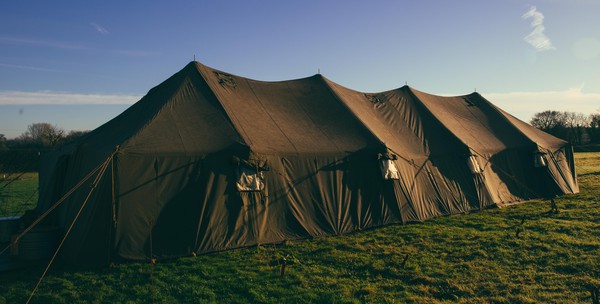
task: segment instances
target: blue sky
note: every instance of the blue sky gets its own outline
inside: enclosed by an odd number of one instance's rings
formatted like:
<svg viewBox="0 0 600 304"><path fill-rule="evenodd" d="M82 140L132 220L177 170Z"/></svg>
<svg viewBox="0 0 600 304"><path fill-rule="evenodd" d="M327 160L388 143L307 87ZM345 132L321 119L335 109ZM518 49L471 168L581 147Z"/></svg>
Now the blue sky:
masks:
<svg viewBox="0 0 600 304"><path fill-rule="evenodd" d="M194 58L211 67L258 80L282 80L306 77L320 72L333 81L359 91L376 92L398 88L406 83L418 90L441 95L461 95L477 91L494 103L521 119L528 121L533 113L549 109L591 113L600 112L600 0L411 1L234 1L24 1L4 1L0 6L0 133L10 138L20 135L30 123L49 122L67 130L91 130L117 115L155 86L179 70Z"/></svg>

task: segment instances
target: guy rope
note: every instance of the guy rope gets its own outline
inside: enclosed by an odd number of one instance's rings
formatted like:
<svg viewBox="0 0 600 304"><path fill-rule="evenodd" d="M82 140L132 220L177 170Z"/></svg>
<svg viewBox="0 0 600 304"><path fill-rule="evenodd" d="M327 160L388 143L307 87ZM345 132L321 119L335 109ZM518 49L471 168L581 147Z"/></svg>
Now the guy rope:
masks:
<svg viewBox="0 0 600 304"><path fill-rule="evenodd" d="M11 243L0 252L0 254L4 253L8 248L17 244L22 237L30 231L60 205L66 200L95 174L96 175L91 185L91 187L86 197L57 248L30 295L26 303L30 302L43 279L54 261L65 241L94 191L97 187L106 171L109 166L112 165L114 157L119 149L119 145L115 149L104 162L99 165L92 170L74 186L68 191L55 203L41 215L30 225L26 228L18 235L14 239ZM114 179L114 172L112 177Z"/></svg>

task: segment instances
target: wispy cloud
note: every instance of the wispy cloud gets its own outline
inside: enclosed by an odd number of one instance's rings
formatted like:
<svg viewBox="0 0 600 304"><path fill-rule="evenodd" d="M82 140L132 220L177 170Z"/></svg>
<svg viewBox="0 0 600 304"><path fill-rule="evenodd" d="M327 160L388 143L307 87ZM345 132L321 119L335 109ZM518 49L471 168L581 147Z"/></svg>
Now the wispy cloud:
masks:
<svg viewBox="0 0 600 304"><path fill-rule="evenodd" d="M578 112L586 114L597 113L600 111L600 93L589 93L583 91L584 84L559 91L518 92L500 93L482 93L482 95L496 105L520 119L528 122L535 113L547 110Z"/></svg>
<svg viewBox="0 0 600 304"><path fill-rule="evenodd" d="M90 23L91 26L99 33L103 35L107 35L111 33L107 30L107 29L100 25L96 23Z"/></svg>
<svg viewBox="0 0 600 304"><path fill-rule="evenodd" d="M66 43L54 41L30 39L26 38L18 38L14 37L0 36L0 44L22 45L53 48L67 50L77 50L91 52L102 52L119 56L136 57L153 57L159 55L159 53L140 50L107 49L106 50L98 49L80 45Z"/></svg>
<svg viewBox="0 0 600 304"><path fill-rule="evenodd" d="M0 105L68 105L103 104L107 105L132 104L139 100L143 96L139 95L121 95L99 94L87 94L64 92L54 92L50 91L36 92L10 91L0 91Z"/></svg>
<svg viewBox="0 0 600 304"><path fill-rule="evenodd" d="M9 37L4 36L0 36L0 44L8 44L27 45L47 47L62 49L77 50L90 50L90 48L84 46L53 41L41 40L21 38Z"/></svg>
<svg viewBox="0 0 600 304"><path fill-rule="evenodd" d="M55 69L50 69L38 67L30 66L16 65L12 64L0 63L0 67L15 69L27 70L45 72L58 72L63 73L68 71Z"/></svg>
<svg viewBox="0 0 600 304"><path fill-rule="evenodd" d="M532 6L522 17L523 20L531 19L531 26L533 29L531 33L524 37L524 40L531 45L538 51L544 51L551 50L555 49L550 40L544 32L545 28L543 23L544 19L544 15L537 10L535 6Z"/></svg>

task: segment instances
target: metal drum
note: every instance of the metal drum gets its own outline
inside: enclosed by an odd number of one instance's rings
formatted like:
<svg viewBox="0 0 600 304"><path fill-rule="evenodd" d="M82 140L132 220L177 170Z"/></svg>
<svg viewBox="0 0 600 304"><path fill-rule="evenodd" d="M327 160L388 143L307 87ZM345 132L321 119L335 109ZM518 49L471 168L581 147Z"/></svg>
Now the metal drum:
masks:
<svg viewBox="0 0 600 304"><path fill-rule="evenodd" d="M9 243L13 234L17 232L20 218L20 216L11 216L9 217L0 217L0 244L7 243Z"/></svg>
<svg viewBox="0 0 600 304"><path fill-rule="evenodd" d="M18 216L12 216L10 217L0 217L0 251L3 250L9 245L12 236L17 233L20 217ZM4 253L0 254L0 272L11 270L19 267L19 263L10 255L11 251L7 249Z"/></svg>
<svg viewBox="0 0 600 304"><path fill-rule="evenodd" d="M10 252L8 249L7 251L1 254L0 255L0 272L12 270L18 268L20 268L21 264L13 257L11 257ZM9 244L7 243L1 245L3 246L0 250L5 249L3 248Z"/></svg>
<svg viewBox="0 0 600 304"><path fill-rule="evenodd" d="M59 229L55 226L44 226L42 227L36 227L23 236L18 242L18 248L17 257L21 260L25 261L44 260L49 259L54 253L60 240L59 237Z"/></svg>

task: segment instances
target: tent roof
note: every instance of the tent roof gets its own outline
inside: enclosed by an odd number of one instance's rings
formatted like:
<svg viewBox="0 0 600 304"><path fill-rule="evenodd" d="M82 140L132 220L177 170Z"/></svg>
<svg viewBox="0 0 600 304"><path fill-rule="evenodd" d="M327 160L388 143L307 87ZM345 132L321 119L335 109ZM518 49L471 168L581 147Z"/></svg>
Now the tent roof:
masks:
<svg viewBox="0 0 600 304"><path fill-rule="evenodd" d="M244 146L257 153L345 153L368 148L389 149L408 158L420 158L444 154L465 154L472 150L485 153L493 153L504 149L528 147L535 150L537 145L548 148L563 146L565 142L532 127L499 109L477 93L462 96L444 97L424 93L407 86L381 93L365 93L346 88L320 75L300 79L274 82L257 81L216 70L192 61L180 71L151 90L138 102L118 116L89 134L84 144L91 149L101 151L112 150L117 145L129 153L210 153L234 146Z"/></svg>

